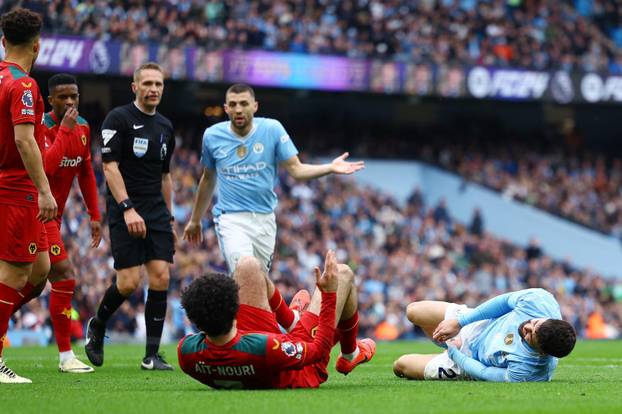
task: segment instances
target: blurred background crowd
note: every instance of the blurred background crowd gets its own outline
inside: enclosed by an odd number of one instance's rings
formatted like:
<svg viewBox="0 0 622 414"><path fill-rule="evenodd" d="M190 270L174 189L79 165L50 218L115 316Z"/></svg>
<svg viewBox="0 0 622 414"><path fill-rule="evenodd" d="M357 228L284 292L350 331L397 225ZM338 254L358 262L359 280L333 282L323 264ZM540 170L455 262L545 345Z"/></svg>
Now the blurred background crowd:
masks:
<svg viewBox="0 0 622 414"><path fill-rule="evenodd" d="M511 66L538 69L562 69L607 70L622 74L622 56L616 48L622 46L622 8L617 0L411 0L206 0L6 0L4 9L18 3L42 13L45 17L45 30L50 33L79 35L89 38L165 44L174 47L198 45L212 50L236 48L393 59L406 61Z"/></svg>

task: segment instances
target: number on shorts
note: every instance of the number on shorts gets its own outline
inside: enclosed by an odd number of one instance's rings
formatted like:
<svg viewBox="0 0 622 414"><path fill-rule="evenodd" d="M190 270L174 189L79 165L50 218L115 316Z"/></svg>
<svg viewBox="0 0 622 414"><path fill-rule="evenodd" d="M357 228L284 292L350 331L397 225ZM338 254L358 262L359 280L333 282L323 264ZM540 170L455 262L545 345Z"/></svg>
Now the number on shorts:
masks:
<svg viewBox="0 0 622 414"><path fill-rule="evenodd" d="M444 368L440 367L438 369L438 375L439 379L444 379L443 375L448 379L454 379L457 377L457 373L451 369L449 367L446 371Z"/></svg>

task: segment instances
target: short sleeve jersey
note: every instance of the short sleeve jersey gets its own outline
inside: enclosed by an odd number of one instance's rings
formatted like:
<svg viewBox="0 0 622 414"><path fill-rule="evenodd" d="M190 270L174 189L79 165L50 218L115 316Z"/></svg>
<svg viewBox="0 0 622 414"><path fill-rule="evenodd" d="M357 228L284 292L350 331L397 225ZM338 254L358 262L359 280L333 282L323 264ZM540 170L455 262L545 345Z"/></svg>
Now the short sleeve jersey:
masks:
<svg viewBox="0 0 622 414"><path fill-rule="evenodd" d="M127 191L130 198L147 198L161 195L162 174L170 172L170 162L175 146L174 130L171 121L157 112L153 115L144 114L133 103L112 109L105 119L102 126L102 162L118 162L120 171Z"/></svg>
<svg viewBox="0 0 622 414"><path fill-rule="evenodd" d="M39 149L43 154L44 146L44 129L42 123L42 119L44 112L44 104L36 81L17 65L9 62L0 62L0 200L14 204L29 206L37 204L37 191L25 168L15 142L14 126L21 124L33 124L35 129L34 136Z"/></svg>
<svg viewBox="0 0 622 414"><path fill-rule="evenodd" d="M218 216L224 212L242 212L271 213L277 205L277 199L274 189L277 177L277 168L279 163L297 155L298 151L282 125L279 121L267 118L255 118L250 132L244 137L237 136L231 129L231 121L218 123L206 129L203 138L201 163L206 168L215 170L217 175L217 201L213 209L214 216Z"/></svg>
<svg viewBox="0 0 622 414"><path fill-rule="evenodd" d="M53 195L58 204L58 213L61 218L73 181L75 177L83 172L84 168L89 168L91 161L90 138L90 129L86 120L79 116L77 122L73 130L69 131L70 136L65 151L59 163L58 168L53 175L47 175ZM45 113L44 119L45 131L45 145L46 149L50 148L56 140L60 127L60 122L56 118L53 112Z"/></svg>
<svg viewBox="0 0 622 414"><path fill-rule="evenodd" d="M527 289L511 294L508 301L513 310L499 318L491 320L470 346L474 358L486 365L507 368L507 380L515 382L528 381L547 381L551 379L558 362L558 358L540 354L526 343L519 334L518 329L521 324L529 319L544 318L561 319L560 306L552 295L544 289Z"/></svg>

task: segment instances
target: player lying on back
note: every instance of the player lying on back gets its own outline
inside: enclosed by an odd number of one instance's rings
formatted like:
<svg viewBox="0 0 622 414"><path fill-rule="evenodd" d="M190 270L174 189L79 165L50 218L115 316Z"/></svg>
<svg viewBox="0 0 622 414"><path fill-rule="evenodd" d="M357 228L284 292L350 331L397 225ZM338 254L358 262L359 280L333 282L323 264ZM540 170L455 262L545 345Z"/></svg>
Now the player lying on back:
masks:
<svg viewBox="0 0 622 414"><path fill-rule="evenodd" d="M425 333L439 344L446 345L447 351L440 354L428 355L411 354L400 357L394 364L394 373L400 377L421 380L463 380L468 379L501 382L550 381L560 358L567 356L572 350L576 342L576 332L569 323L561 319L560 306L550 293L542 289L528 289L498 296L485 302L474 309L469 309L464 305L435 301L423 301L411 303L406 311L409 320L422 328Z"/></svg>
<svg viewBox="0 0 622 414"><path fill-rule="evenodd" d="M280 332L277 320L283 326L289 326L271 310L285 307L278 290L262 270L263 263L253 257L244 257L239 260L233 279L223 274L209 274L193 281L182 294L182 304L189 318L202 332L187 336L180 341L178 348L179 365L184 372L199 381L217 389L316 388L328 378L327 367L331 349L339 340L342 353L336 363L336 370L346 375L357 366L372 359L375 353L375 343L370 339L356 340L358 321L356 290L353 273L348 266L337 264L334 252L328 251L323 274L316 268L317 287L307 311L303 310L299 321L286 335ZM294 299L303 295L299 292Z"/></svg>

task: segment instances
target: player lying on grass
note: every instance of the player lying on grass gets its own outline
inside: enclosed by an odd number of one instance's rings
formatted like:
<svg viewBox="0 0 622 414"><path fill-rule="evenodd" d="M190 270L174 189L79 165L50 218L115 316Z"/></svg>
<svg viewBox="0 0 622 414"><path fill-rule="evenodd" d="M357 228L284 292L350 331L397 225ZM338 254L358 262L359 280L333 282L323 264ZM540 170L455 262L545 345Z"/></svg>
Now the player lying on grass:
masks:
<svg viewBox="0 0 622 414"><path fill-rule="evenodd" d="M260 261L252 257L244 257L239 260L232 279L223 274L208 274L193 281L182 294L182 304L189 318L202 332L187 336L180 341L178 348L179 365L185 373L205 384L217 389L316 388L328 378L327 367L332 346L340 342L342 352L336 363L337 371L347 375L358 365L371 360L375 353L375 342L370 339L356 340L358 328L357 298L353 272L348 266L337 263L334 252L328 251L323 274L316 268L317 288L309 304L309 294L305 291L298 292L293 301L299 303L301 314L298 321L284 320L283 315L293 318L293 312L284 303L278 290L264 272ZM276 321L283 326L289 326L288 333L282 334Z"/></svg>
<svg viewBox="0 0 622 414"><path fill-rule="evenodd" d="M445 345L448 350L440 354L427 355L411 354L400 357L394 364L394 373L400 377L421 380L464 380L469 379L500 382L550 381L559 359L566 356L573 350L576 340L576 333L569 323L562 320L559 305L550 293L542 289L528 289L498 296L485 302L474 309L469 309L464 305L435 301L423 301L411 303L406 310L410 321L417 325L438 344Z"/></svg>

